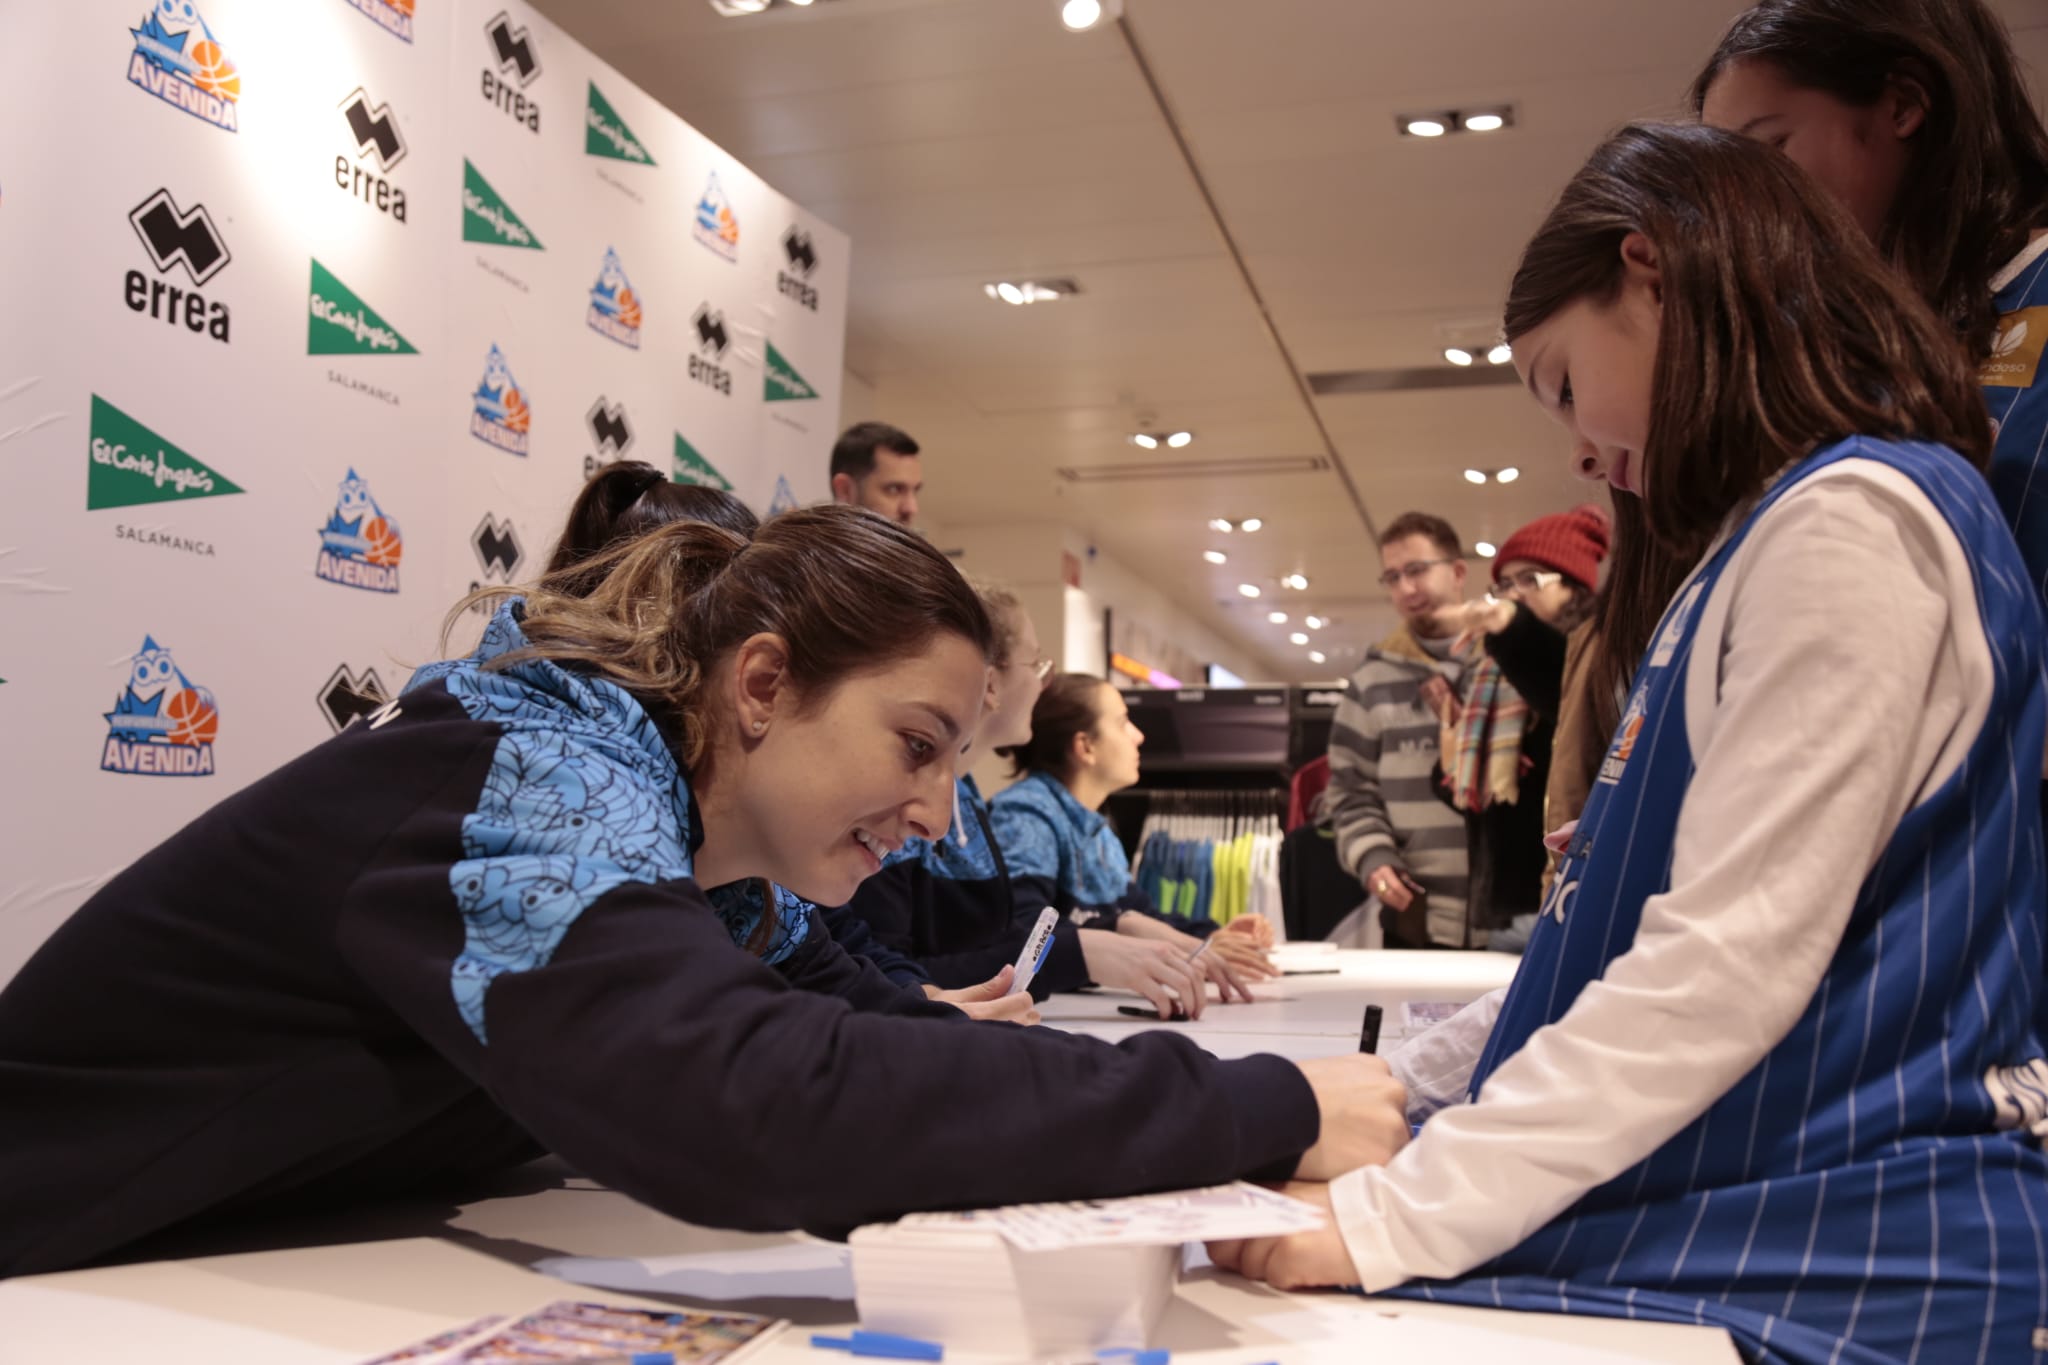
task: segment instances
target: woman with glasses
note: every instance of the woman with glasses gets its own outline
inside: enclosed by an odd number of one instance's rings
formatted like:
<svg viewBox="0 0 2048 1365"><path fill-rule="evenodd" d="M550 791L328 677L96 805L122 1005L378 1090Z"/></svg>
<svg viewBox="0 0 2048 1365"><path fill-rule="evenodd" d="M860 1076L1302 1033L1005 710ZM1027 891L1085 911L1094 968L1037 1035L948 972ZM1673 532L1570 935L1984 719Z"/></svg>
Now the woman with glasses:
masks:
<svg viewBox="0 0 2048 1365"><path fill-rule="evenodd" d="M1568 637L1592 615L1597 579L1610 542L1610 519L1605 509L1590 505L1533 521L1507 538L1494 562L1492 594L1441 610L1438 623L1445 632L1482 638L1485 652L1462 704L1448 688L1433 688L1430 700L1441 722L1438 794L1469 816L1473 903L1512 925L1491 935L1488 946L1518 953L1527 941L1540 901L1546 863L1545 800L1565 675Z"/></svg>

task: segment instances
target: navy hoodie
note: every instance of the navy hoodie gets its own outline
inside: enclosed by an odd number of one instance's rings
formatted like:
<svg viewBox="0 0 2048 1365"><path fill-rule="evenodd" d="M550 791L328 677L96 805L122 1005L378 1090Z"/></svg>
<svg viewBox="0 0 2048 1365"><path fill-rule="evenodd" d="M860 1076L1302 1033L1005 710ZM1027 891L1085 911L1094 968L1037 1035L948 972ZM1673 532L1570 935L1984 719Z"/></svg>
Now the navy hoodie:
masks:
<svg viewBox="0 0 2048 1365"><path fill-rule="evenodd" d="M1295 1067L1274 1057L1222 1062L1161 1031L1118 1044L967 1018L900 988L843 953L796 898L751 883L703 890L690 874L700 837L685 778L646 712L622 689L542 661L484 667L524 643L516 599L495 615L475 656L422 670L399 700L205 813L117 877L73 915L0 993L0 1276L70 1268L201 1214L475 1170L551 1150L590 1176L674 1216L713 1227L838 1230L920 1209L1096 1197L1287 1172L1318 1134L1314 1095Z"/></svg>

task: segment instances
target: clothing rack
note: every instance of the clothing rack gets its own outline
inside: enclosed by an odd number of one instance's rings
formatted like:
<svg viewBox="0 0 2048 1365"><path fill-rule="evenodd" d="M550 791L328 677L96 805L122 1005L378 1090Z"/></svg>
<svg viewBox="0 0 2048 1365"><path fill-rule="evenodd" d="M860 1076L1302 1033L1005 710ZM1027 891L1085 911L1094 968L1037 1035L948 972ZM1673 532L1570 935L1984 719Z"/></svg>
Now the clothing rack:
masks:
<svg viewBox="0 0 2048 1365"><path fill-rule="evenodd" d="M1147 801L1146 814L1137 825L1131 877L1161 911L1174 916L1221 925L1247 914L1264 915L1278 932L1283 926L1278 865L1287 792L1280 786L1138 791Z"/></svg>

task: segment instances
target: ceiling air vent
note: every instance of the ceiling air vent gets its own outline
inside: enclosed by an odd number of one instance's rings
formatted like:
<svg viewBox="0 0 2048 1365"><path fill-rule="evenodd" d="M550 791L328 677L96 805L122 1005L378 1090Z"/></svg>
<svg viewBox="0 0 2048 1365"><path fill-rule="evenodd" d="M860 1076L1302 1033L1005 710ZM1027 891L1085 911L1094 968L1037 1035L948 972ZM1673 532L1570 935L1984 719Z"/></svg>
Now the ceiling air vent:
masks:
<svg viewBox="0 0 2048 1365"><path fill-rule="evenodd" d="M1122 463L1059 468L1056 472L1061 481L1078 484L1154 481L1318 473L1330 469L1328 458L1317 455L1298 455L1196 461L1176 460Z"/></svg>
<svg viewBox="0 0 2048 1365"><path fill-rule="evenodd" d="M1519 376L1510 365L1462 368L1438 366L1396 369L1343 371L1314 373L1306 376L1311 390L1316 396L1331 396L1519 384Z"/></svg>

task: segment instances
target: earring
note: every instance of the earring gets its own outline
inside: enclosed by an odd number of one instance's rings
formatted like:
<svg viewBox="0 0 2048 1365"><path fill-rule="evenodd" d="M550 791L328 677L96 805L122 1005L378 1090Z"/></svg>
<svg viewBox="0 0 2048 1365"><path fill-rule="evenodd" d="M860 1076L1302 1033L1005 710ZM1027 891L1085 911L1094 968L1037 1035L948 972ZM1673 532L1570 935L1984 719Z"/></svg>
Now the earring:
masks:
<svg viewBox="0 0 2048 1365"><path fill-rule="evenodd" d="M753 725L753 729L756 734L764 733L766 726L766 722L757 720Z"/></svg>

